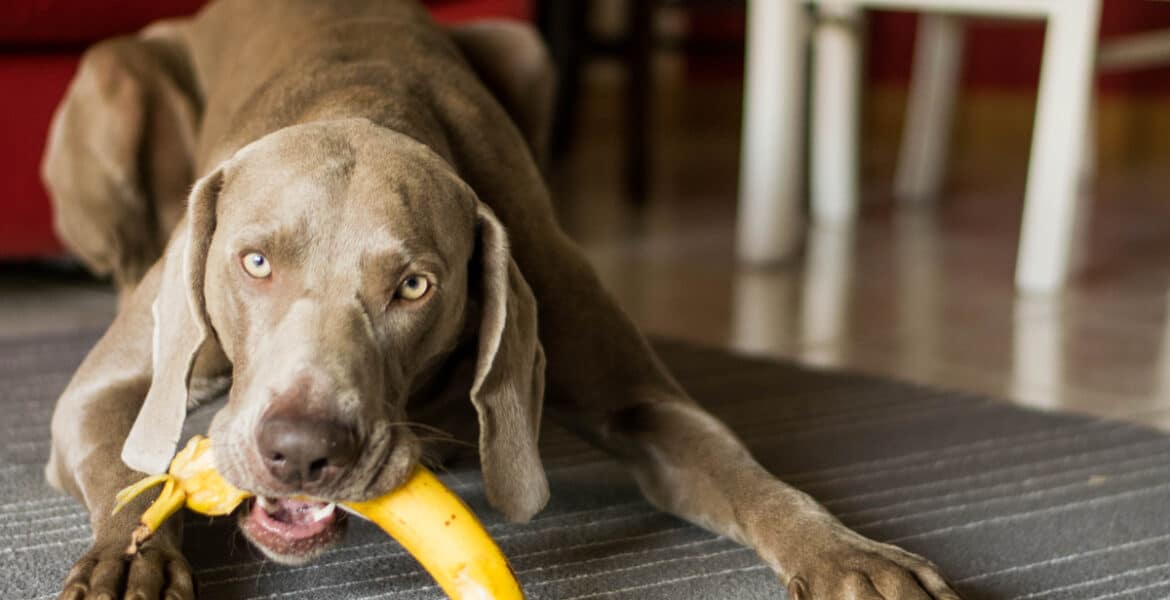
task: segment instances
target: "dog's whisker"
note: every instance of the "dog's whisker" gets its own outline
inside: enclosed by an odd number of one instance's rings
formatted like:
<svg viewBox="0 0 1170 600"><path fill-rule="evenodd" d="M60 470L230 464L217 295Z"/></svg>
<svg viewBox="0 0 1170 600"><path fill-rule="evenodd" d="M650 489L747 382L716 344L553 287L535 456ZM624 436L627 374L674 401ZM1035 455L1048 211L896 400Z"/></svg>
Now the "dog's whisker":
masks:
<svg viewBox="0 0 1170 600"><path fill-rule="evenodd" d="M442 437L428 437L424 436L416 439L421 443L426 443L433 442L457 445L469 448L475 448L479 447L475 444L467 441L454 438Z"/></svg>
<svg viewBox="0 0 1170 600"><path fill-rule="evenodd" d="M391 422L389 426L402 426L411 429L416 429L453 438L457 436L441 428L431 425L423 423L410 421L398 421L396 422Z"/></svg>

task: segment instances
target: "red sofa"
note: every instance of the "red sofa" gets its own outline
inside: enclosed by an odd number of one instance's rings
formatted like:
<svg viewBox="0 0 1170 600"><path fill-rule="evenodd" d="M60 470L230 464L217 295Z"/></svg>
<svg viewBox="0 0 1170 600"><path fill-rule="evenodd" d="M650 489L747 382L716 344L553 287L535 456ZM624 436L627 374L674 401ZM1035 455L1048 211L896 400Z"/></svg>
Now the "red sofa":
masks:
<svg viewBox="0 0 1170 600"><path fill-rule="evenodd" d="M0 91L0 164L6 165L0 181L0 261L59 255L62 248L53 231L50 203L39 178L39 165L51 116L76 69L81 52L88 45L105 38L132 32L157 19L194 13L207 0L5 0L0 6ZM532 19L532 0L436 0L427 3L437 20L448 23L483 17L503 17L526 20Z"/></svg>

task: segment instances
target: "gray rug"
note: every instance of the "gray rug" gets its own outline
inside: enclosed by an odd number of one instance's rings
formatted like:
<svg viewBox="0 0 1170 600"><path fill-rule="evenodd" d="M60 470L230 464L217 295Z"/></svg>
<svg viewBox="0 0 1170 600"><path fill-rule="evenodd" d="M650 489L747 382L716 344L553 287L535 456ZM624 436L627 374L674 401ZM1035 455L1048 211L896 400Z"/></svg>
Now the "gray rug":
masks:
<svg viewBox="0 0 1170 600"><path fill-rule="evenodd" d="M967 598L1136 599L1170 598L1170 437L1132 425L1078 417L1034 413L982 398L855 375L822 372L672 344L659 344L665 358L692 393L731 424L774 472L821 499L848 524L877 539L895 542L934 559ZM784 597L770 574L750 551L649 508L620 469L561 431L549 427L543 442L553 494L549 508L528 525L503 525L486 507L477 475L461 471L445 477L482 517L509 557L531 598L743 599ZM50 598L72 562L88 545L89 529L79 505L43 484L41 469L48 452L48 421L55 398L96 336L92 334L0 342L0 598ZM310 566L288 569L264 561L236 534L231 520L188 516L185 544L205 599L443 598L415 563L374 527L354 522L347 542Z"/></svg>

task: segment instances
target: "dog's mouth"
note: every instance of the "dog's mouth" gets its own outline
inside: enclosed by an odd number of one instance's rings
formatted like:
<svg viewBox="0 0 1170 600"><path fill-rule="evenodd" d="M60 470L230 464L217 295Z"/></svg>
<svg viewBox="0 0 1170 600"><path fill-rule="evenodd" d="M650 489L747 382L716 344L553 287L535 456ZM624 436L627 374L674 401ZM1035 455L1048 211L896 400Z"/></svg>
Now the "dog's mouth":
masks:
<svg viewBox="0 0 1170 600"><path fill-rule="evenodd" d="M273 560L288 564L302 563L310 560L341 539L345 529L346 519L335 503L291 498L271 498L258 495L241 517L240 526L247 538Z"/></svg>

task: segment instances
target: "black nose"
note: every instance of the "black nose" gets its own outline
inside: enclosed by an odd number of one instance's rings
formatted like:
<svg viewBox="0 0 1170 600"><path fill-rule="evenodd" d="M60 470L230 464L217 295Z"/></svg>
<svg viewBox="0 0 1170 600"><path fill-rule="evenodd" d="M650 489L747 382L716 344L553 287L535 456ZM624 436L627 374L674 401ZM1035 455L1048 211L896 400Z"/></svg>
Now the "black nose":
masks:
<svg viewBox="0 0 1170 600"><path fill-rule="evenodd" d="M357 437L353 429L335 421L309 417L276 414L265 417L261 424L258 436L258 445L268 469L277 480L291 487L301 487L314 488L328 485L356 461L358 453Z"/></svg>

